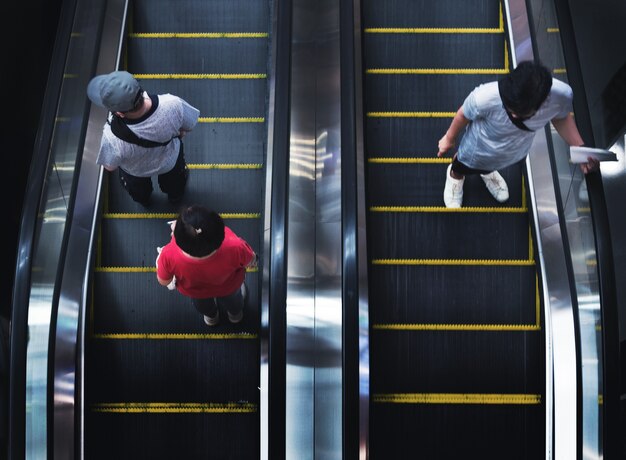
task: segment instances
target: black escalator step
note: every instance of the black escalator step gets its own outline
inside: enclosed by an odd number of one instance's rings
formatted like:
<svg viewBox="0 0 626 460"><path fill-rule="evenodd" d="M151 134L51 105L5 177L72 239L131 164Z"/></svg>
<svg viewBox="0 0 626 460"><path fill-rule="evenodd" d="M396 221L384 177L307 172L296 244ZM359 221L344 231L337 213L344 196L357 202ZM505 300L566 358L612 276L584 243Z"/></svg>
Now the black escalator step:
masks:
<svg viewBox="0 0 626 460"><path fill-rule="evenodd" d="M525 212L498 213L426 212L370 212L368 219L368 234L377 243L371 246L369 256L372 260L381 259L461 259L490 260L507 264L511 261L528 261L530 246L528 216Z"/></svg>
<svg viewBox="0 0 626 460"><path fill-rule="evenodd" d="M234 325L227 321L223 321L217 326L209 328L204 322L202 316L193 306L191 300L174 290L170 291L157 283L155 271L131 273L121 270L117 271L96 271L94 277L95 284L88 333L106 337L130 336L135 337L139 335L160 336L175 338L181 335L199 339L219 338L224 335L235 338L239 336L257 336L260 317L258 291L258 271L246 272L246 280L249 296L244 312L244 319L239 323Z"/></svg>
<svg viewBox="0 0 626 460"><path fill-rule="evenodd" d="M443 199L443 194L448 164L413 163L409 164L400 163L384 164L377 164L367 163L367 173L369 200L369 206L444 206ZM524 204L523 199L522 162L499 171L508 184L510 199L504 203L499 203L491 196L482 179L479 175L467 176L464 185L463 207L510 207L519 208ZM430 159L436 156L431 154Z"/></svg>
<svg viewBox="0 0 626 460"><path fill-rule="evenodd" d="M94 339L91 343L88 365L92 379L91 391L87 395L88 410L93 404L106 403L158 402L223 403L242 401L258 403L259 374L255 364L258 360L258 341L254 339L154 339Z"/></svg>
<svg viewBox="0 0 626 460"><path fill-rule="evenodd" d="M467 75L463 74L449 75L436 75L368 75L365 80L365 86L368 96L366 108L369 117L371 113L392 113L399 112L403 114L430 112L455 112L463 103L468 94L478 85L493 80L493 75Z"/></svg>
<svg viewBox="0 0 626 460"><path fill-rule="evenodd" d="M372 393L507 393L540 394L544 392L543 367L536 357L544 355L541 346L541 330L527 331L512 331L502 328L502 330L476 331L472 330L432 331L400 331L374 330L371 337L370 356L370 388ZM534 364L529 366L529 358Z"/></svg>
<svg viewBox="0 0 626 460"><path fill-rule="evenodd" d="M266 78L226 79L177 79L163 78L155 79L149 78L143 79L137 79L145 90L152 94L163 94L170 93L181 97L199 110L201 118L212 118L216 117L225 118L264 118L267 84Z"/></svg>
<svg viewBox="0 0 626 460"><path fill-rule="evenodd" d="M213 32L267 32L270 26L269 11L269 2L265 0L213 0L209 2L194 0L178 0L174 2L170 0L134 0L132 13L133 25L133 32L140 33L156 33L173 32L190 33Z"/></svg>
<svg viewBox="0 0 626 460"><path fill-rule="evenodd" d="M264 190L265 177L262 169L199 169L190 169L189 177L182 203L175 205L167 202L167 196L160 191L156 179L153 178L153 205L149 208L145 208L134 202L122 187L117 177L117 171L111 174L115 177L110 177L109 191L110 191L107 211L117 213L130 213L147 212L151 213L170 212L177 212L182 204L201 204L220 213L225 212L258 213L262 207L262 190Z"/></svg>
<svg viewBox="0 0 626 460"><path fill-rule="evenodd" d="M470 404L451 405L447 404L372 404L370 410L370 458L374 459L397 460L411 458L446 460L471 459L492 460L518 460L539 459L545 457L545 449L543 441L545 437L544 424L545 413L543 405L505 404L474 405Z"/></svg>
<svg viewBox="0 0 626 460"><path fill-rule="evenodd" d="M168 222L171 218L164 218L159 215L147 215L143 218L107 218L106 213L101 222L102 235L101 240L101 255L98 262L101 267L154 267L157 254L156 247L164 246L171 241L171 231ZM247 241L256 253L261 253L260 240L260 235L258 230L260 223L260 217L247 219L224 219L224 223L240 237ZM125 247L124 251L114 250L121 247Z"/></svg>
<svg viewBox="0 0 626 460"><path fill-rule="evenodd" d="M375 265L369 267L369 277L378 281L369 288L370 322L373 326L388 324L435 326L448 327L458 325L475 326L480 325L495 326L510 325L522 328L534 328L538 324L537 301L537 282L535 266L504 266L426 265Z"/></svg>
<svg viewBox="0 0 626 460"><path fill-rule="evenodd" d="M475 73L486 73L490 79L497 77L507 69L508 60L505 59L505 47L501 34L398 34L364 33L364 40L364 66L367 74L373 69L386 70L390 69L427 70L435 69L441 74L451 71L463 72L471 74L473 69ZM490 49L489 53L482 52L486 49Z"/></svg>
<svg viewBox="0 0 626 460"><path fill-rule="evenodd" d="M198 75L209 74L229 75L234 74L265 74L267 70L267 37L241 39L237 38L230 39L226 38L217 39L211 38L135 38L131 37L127 43L129 66L128 72L143 74L194 74ZM151 59L158 54L161 59Z"/></svg>
<svg viewBox="0 0 626 460"><path fill-rule="evenodd" d="M384 2L376 1L363 2L363 24L365 28L376 27L399 27L422 28L479 28L502 29L502 10L494 7L494 0L480 0L469 3L452 0L441 0L434 2L427 0L408 1L404 0L388 0Z"/></svg>
<svg viewBox="0 0 626 460"><path fill-rule="evenodd" d="M103 413L92 413L87 416L92 429L86 436L86 458L93 460L133 460L140 459L163 460L179 459L192 460L208 459L223 460L229 459L248 460L255 460L259 458L260 441L254 434L259 432L258 419L258 411L242 413ZM245 443L241 438L245 433Z"/></svg>
<svg viewBox="0 0 626 460"><path fill-rule="evenodd" d="M194 129L185 139L185 158L189 164L209 164L213 165L228 164L237 164L250 165L263 164L265 160L265 144L266 124L259 122L250 122L246 123L198 123Z"/></svg>
<svg viewBox="0 0 626 460"><path fill-rule="evenodd" d="M435 118L425 118L375 117L366 117L365 122L366 154L370 157L389 156L393 157L422 156L435 156L438 150L438 141L445 134L451 123L453 117ZM463 102L459 100L459 106Z"/></svg>

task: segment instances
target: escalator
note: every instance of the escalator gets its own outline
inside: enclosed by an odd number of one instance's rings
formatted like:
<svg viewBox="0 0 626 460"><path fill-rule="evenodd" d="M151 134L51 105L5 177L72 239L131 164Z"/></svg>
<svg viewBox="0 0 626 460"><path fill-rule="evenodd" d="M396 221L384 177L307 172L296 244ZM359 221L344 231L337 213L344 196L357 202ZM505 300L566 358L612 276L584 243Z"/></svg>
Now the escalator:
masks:
<svg viewBox="0 0 626 460"><path fill-rule="evenodd" d="M170 204L154 180L153 204L147 209L132 201L120 185L117 172L104 174L86 322L84 391L85 395L84 449L86 458L258 458L260 449L260 321L261 283L257 269L249 269L246 278L249 293L242 322L235 325L225 319L215 327L207 326L188 298L157 285L154 266L158 247L170 241L169 220L175 219L181 206L199 203L221 214L227 226L247 241L259 256L263 254L264 199L267 134L269 44L270 38L270 4L267 0L200 2L185 0L176 2L135 0L129 4L126 27L119 68L131 72L149 94L176 94L200 110L199 124L183 139L185 156L190 173L184 198L180 205Z"/></svg>
<svg viewBox="0 0 626 460"><path fill-rule="evenodd" d="M424 2L397 0L383 3L366 0L362 4L365 181L369 291L370 357L369 449L371 459L397 459L413 455L441 459L464 458L542 458L545 454L545 368L542 300L524 163L500 171L509 185L510 199L502 205L493 200L479 176L466 177L462 209L445 209L442 196L449 157L437 158L437 145L469 91L483 82L492 81L512 70L502 3L497 0Z"/></svg>

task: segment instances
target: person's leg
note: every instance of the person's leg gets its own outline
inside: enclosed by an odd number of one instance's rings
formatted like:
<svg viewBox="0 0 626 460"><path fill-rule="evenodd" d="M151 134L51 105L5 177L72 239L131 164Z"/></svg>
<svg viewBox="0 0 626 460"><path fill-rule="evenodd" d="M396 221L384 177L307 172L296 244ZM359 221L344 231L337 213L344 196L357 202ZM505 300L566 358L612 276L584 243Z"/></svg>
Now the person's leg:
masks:
<svg viewBox="0 0 626 460"><path fill-rule="evenodd" d="M179 154L176 163L172 169L166 173L162 174L158 176L158 181L161 191L168 195L168 200L173 203L177 203L182 199L188 178L189 172L185 160L182 141L181 140Z"/></svg>
<svg viewBox="0 0 626 460"><path fill-rule="evenodd" d="M460 208L462 205L463 196L464 174L458 173L458 165L462 165L457 159L456 154L446 171L446 179L443 197L446 208Z"/></svg>
<svg viewBox="0 0 626 460"><path fill-rule="evenodd" d="M212 326L219 324L219 311L217 303L215 298L198 299L192 298L192 302L197 311L199 311L204 317L204 321L207 325Z"/></svg>
<svg viewBox="0 0 626 460"><path fill-rule="evenodd" d="M245 302L247 298L247 286L244 282L238 289L230 295L216 298L218 305L226 309L230 323L237 323L241 321L243 317L243 311Z"/></svg>
<svg viewBox="0 0 626 460"><path fill-rule="evenodd" d="M129 194L134 201L139 203L146 207L151 204L151 196L153 189L151 177L140 177L134 176L128 173L121 168L118 167L120 183Z"/></svg>

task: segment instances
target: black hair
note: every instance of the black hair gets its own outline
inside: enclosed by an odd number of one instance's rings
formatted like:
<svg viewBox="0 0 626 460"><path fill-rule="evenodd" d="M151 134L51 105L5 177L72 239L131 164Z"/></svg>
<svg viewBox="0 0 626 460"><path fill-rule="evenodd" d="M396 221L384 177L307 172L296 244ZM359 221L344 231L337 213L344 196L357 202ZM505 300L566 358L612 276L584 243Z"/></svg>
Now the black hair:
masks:
<svg viewBox="0 0 626 460"><path fill-rule="evenodd" d="M186 253L195 257L202 257L208 255L220 247L224 239L224 223L222 218L219 214L200 205L192 205L183 208L177 219L174 231L174 237L177 245Z"/></svg>
<svg viewBox="0 0 626 460"><path fill-rule="evenodd" d="M549 70L540 63L532 61L523 61L510 73L501 79L500 86L500 94L505 108L517 115L523 116L537 111L546 99L550 91L552 84L552 76Z"/></svg>

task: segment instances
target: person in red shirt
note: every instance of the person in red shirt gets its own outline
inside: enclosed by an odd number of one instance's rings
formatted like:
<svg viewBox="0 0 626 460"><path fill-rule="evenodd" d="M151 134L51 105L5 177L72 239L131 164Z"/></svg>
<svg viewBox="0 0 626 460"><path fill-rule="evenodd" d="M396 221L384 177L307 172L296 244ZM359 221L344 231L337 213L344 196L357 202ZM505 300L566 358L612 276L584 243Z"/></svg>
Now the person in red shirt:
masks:
<svg viewBox="0 0 626 460"><path fill-rule="evenodd" d="M230 323L237 323L242 320L247 288L245 281L246 269L257 265L257 255L245 240L241 238L225 225L220 215L200 205L191 205L183 209L176 221L171 222L172 234L171 242L161 248L156 248L159 253L156 262L158 283L171 289L176 289L182 294L190 298L195 308L203 314L205 323L210 326L218 325L220 317L220 308L226 310Z"/></svg>

